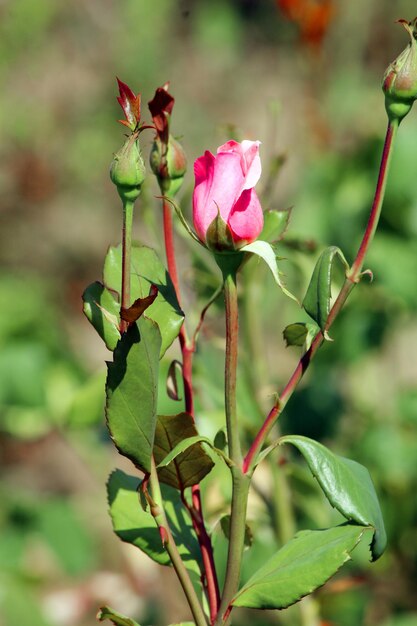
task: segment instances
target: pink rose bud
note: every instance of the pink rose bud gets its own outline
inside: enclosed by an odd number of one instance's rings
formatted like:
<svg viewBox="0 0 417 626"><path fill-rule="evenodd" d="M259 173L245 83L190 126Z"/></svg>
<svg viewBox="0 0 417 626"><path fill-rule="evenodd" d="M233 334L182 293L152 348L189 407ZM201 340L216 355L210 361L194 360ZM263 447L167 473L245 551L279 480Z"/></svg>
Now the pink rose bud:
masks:
<svg viewBox="0 0 417 626"><path fill-rule="evenodd" d="M195 186L193 194L193 219L195 229L200 240L210 248L219 251L236 250L257 239L263 227L263 212L254 187L261 176L261 164L259 154L259 141L245 141L240 142L230 141L218 148L216 157L209 151L195 161L194 167L195 177Z"/></svg>

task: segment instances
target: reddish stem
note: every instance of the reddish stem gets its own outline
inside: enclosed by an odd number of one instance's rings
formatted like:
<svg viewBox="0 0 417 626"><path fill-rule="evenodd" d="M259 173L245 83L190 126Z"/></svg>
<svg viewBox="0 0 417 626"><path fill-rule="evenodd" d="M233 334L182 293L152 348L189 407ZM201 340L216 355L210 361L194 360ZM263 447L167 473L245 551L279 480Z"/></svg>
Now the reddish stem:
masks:
<svg viewBox="0 0 417 626"><path fill-rule="evenodd" d="M398 128L398 121L393 122L389 122L387 130L381 161L378 179L374 198L366 229L356 257L351 267L350 277L357 281L363 266L366 255L378 225L380 215L387 182L387 177L392 149L393 142Z"/></svg>
<svg viewBox="0 0 417 626"><path fill-rule="evenodd" d="M220 602L220 595L211 541L205 527L201 497L200 485L193 485L192 490L192 502L191 506L183 497L183 501L189 512L200 546L205 574L207 594L210 610L210 622L214 623ZM192 379L192 366L195 347L193 342L189 343L184 325L182 325L179 336L180 345L182 354L182 374L184 390L185 410L194 418L193 384ZM176 294L178 302L180 303L180 293L178 275L176 263L173 232L172 211L171 204L163 198L163 220L166 256L168 269Z"/></svg>
<svg viewBox="0 0 417 626"><path fill-rule="evenodd" d="M177 269L175 255L173 232L172 210L171 205L164 197L163 199L163 224L166 256L168 269L176 294L178 302L180 303L180 293Z"/></svg>
<svg viewBox="0 0 417 626"><path fill-rule="evenodd" d="M382 154L379 174L374 197L367 225L355 259L338 296L330 311L325 327L325 333L329 330L345 303L354 286L359 282L365 258L377 228L382 207L391 157L393 144L398 126L398 121L389 122ZM319 332L306 352L301 358L287 384L280 395L279 400L270 411L266 419L257 434L243 462L243 471L246 473L250 471L271 429L286 405L311 362L318 349L324 341L324 333Z"/></svg>

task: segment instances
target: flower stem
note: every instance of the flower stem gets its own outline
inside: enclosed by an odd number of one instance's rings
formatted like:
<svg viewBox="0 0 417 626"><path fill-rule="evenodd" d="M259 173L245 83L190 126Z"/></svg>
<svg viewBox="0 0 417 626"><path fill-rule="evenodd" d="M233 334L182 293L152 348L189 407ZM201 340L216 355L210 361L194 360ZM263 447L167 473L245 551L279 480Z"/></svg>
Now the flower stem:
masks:
<svg viewBox="0 0 417 626"><path fill-rule="evenodd" d="M210 610L211 623L213 623L218 611L220 595L211 540L207 532L205 525L201 497L200 485L193 485L192 490L192 505L188 504L187 499L182 499L190 514L194 529L196 533L202 556L207 594ZM195 348L194 341L189 343L184 324L181 328L179 338L182 355L182 373L185 402L185 410L194 418L193 384L192 375L193 356ZM175 254L172 217L172 206L167 200L163 198L163 221L166 257L169 272L176 294L178 302L180 303L180 291Z"/></svg>
<svg viewBox="0 0 417 626"><path fill-rule="evenodd" d="M227 435L230 458L234 464L231 469L232 479L232 496L230 526L229 542L225 582L222 594L222 598L216 622L216 626L227 623L230 610L230 603L238 589L244 544L247 502L250 483L250 478L241 471L242 459L242 454L239 435L236 404L236 386L238 343L238 307L236 277L236 271L226 271L223 276L224 280L226 327L225 380L225 406Z"/></svg>
<svg viewBox="0 0 417 626"><path fill-rule="evenodd" d="M132 230L133 216L134 202L130 200L123 200L123 216L122 239L122 275L121 298L121 310L123 311L129 308L130 304L131 263L131 252ZM121 319L120 326L120 330L123 334L128 328L128 324L125 320Z"/></svg>
<svg viewBox="0 0 417 626"><path fill-rule="evenodd" d="M381 161L379 174L373 203L365 232L360 246L350 272L350 279L357 282L364 263L365 258L377 228L381 212L386 186L391 158L393 151L393 147L399 123L398 120L388 122L387 130Z"/></svg>
<svg viewBox="0 0 417 626"><path fill-rule="evenodd" d="M247 505L250 483L250 479L248 475L243 474L242 470L235 466L231 468L232 478L232 496L228 553L225 580L219 611L215 625L218 626L228 623L228 619L231 609L230 604L238 590L239 585L244 544L246 525L246 517Z"/></svg>
<svg viewBox="0 0 417 626"><path fill-rule="evenodd" d="M339 314L352 290L360 280L365 258L371 244L377 228L381 212L395 139L398 127L398 120L389 121L384 144L375 194L366 228L356 256L337 298L330 311L324 331L328 331ZM324 333L318 332L309 349L301 358L283 391L280 395L279 399L272 408L256 436L244 460L243 469L245 473L252 471L258 455L271 429L289 400L316 353L324 340Z"/></svg>
<svg viewBox="0 0 417 626"><path fill-rule="evenodd" d="M196 626L207 626L207 621L194 588L188 572L182 560L177 547L174 541L163 507L163 501L154 459L152 456L152 465L150 477L150 483L152 495L153 505L151 505L151 512L160 530L161 536L164 546L168 553L175 571L186 597L195 622Z"/></svg>
<svg viewBox="0 0 417 626"><path fill-rule="evenodd" d="M168 269L176 294L178 302L180 303L180 293L177 268L176 264L174 243L172 213L172 206L164 197L162 201L163 215L163 224L165 244L165 249Z"/></svg>
<svg viewBox="0 0 417 626"><path fill-rule="evenodd" d="M238 333L239 325L236 274L234 271L224 273L225 314L226 320L226 343L225 366L225 403L226 425L230 459L240 468L242 461L242 455L238 427L236 403L236 388L238 345Z"/></svg>

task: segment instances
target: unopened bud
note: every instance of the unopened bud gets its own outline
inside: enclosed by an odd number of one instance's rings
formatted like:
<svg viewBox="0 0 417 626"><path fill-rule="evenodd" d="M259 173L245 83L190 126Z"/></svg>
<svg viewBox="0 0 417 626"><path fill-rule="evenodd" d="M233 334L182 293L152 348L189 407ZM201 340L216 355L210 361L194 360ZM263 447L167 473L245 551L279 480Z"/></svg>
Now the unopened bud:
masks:
<svg viewBox="0 0 417 626"><path fill-rule="evenodd" d="M417 17L411 23L404 20L399 20L409 34L410 38L410 42L404 51L390 64L385 73L382 87L385 94L385 104L388 116L391 121L395 120L400 121L407 115L417 97Z"/></svg>
<svg viewBox="0 0 417 626"><path fill-rule="evenodd" d="M181 144L170 135L168 145L164 144L157 135L155 139L150 154L150 165L152 170L157 178L162 194L174 197L182 185L187 165L186 155Z"/></svg>
<svg viewBox="0 0 417 626"><path fill-rule="evenodd" d="M138 133L133 133L126 141L122 147L115 155L110 168L110 176L113 183L117 186L118 192L124 202L126 200L132 201L136 200L140 193L141 186L145 178L145 166L141 154L138 141Z"/></svg>

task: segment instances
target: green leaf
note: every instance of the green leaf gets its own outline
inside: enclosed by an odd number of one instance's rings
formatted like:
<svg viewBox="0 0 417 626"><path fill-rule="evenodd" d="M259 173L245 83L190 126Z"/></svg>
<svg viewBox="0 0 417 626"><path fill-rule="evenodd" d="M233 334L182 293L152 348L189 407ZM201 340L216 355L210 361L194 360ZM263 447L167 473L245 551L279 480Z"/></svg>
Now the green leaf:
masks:
<svg viewBox="0 0 417 626"><path fill-rule="evenodd" d="M333 265L336 258L341 260L346 269L350 269L342 252L338 247L332 246L323 251L318 260L314 269L302 306L311 318L319 325L320 329L324 332L327 320L330 310L332 273Z"/></svg>
<svg viewBox="0 0 417 626"><path fill-rule="evenodd" d="M173 285L168 273L154 250L145 246L132 246L131 257L131 301L135 302L139 298L148 297L151 285L155 285L158 290L158 296L152 304L146 311L146 316L153 320L159 325L162 337L161 352L161 357L178 335L183 321L183 313L178 303ZM103 276L106 288L119 295L121 287L121 246L117 247L110 247L105 260Z"/></svg>
<svg viewBox="0 0 417 626"><path fill-rule="evenodd" d="M120 453L130 459L137 467L146 472L150 472L156 422L158 370L161 338L158 326L150 319L142 317L124 333L114 352L114 361L108 364L108 373L106 385L106 414L108 426L113 440Z"/></svg>
<svg viewBox="0 0 417 626"><path fill-rule="evenodd" d="M86 288L82 296L83 302L83 311L87 318L96 330L105 343L107 348L112 351L114 350L120 337L119 327L120 319L120 307L109 290L105 288L103 284L99 282L94 282Z"/></svg>
<svg viewBox="0 0 417 626"><path fill-rule="evenodd" d="M344 563L350 559L350 554L359 542L366 528L348 524L329 529L314 531L309 530L300 532L273 556L254 574L238 593L231 604L237 606L260 609L282 609L292 605L322 585L341 568Z"/></svg>
<svg viewBox="0 0 417 626"><path fill-rule="evenodd" d="M162 565L170 565L170 559L162 543L158 528L151 514L142 508L139 500L138 489L140 485L140 479L126 474L120 470L116 470L110 475L107 485L108 499L114 532L122 541L132 544L148 555L151 559ZM161 485L165 511L176 544L186 567L191 571L200 574L200 556L198 543L195 537L191 522L185 510L177 491L165 485Z"/></svg>
<svg viewBox="0 0 417 626"><path fill-rule="evenodd" d="M216 434L214 438L214 447L220 450L224 451L227 445L227 438L224 429L220 429Z"/></svg>
<svg viewBox="0 0 417 626"><path fill-rule="evenodd" d="M239 249L240 252L248 252L256 255L263 259L270 269L277 284L285 295L296 301L297 299L284 285L280 277L280 273L278 268L276 255L271 245L265 241L258 240Z"/></svg>
<svg viewBox="0 0 417 626"><path fill-rule="evenodd" d="M264 211L264 224L263 229L260 235L260 240L266 241L272 243L281 240L287 229L291 214L291 209L287 209L285 210L268 210Z"/></svg>
<svg viewBox="0 0 417 626"><path fill-rule="evenodd" d="M374 534L371 546L372 560L377 560L384 552L387 541L381 510L372 480L367 469L355 461L336 455L320 443L303 436L285 436L280 439L280 444L289 443L297 447L306 460L309 467L329 501L346 519L354 521L362 525L373 526Z"/></svg>
<svg viewBox="0 0 417 626"><path fill-rule="evenodd" d="M205 452L201 443L195 443L177 456L173 462L165 467L161 467L158 472L160 481L180 490L184 489L198 483L210 472L214 465L213 461ZM182 413L172 416L158 416L155 435L154 450L155 463L159 463L184 439L198 435L192 416L186 413Z"/></svg>
<svg viewBox="0 0 417 626"><path fill-rule="evenodd" d="M311 324L299 322L288 325L283 332L283 336L287 346L297 346L301 347L305 345L305 349L308 350L314 338L319 330L315 324Z"/></svg>
<svg viewBox="0 0 417 626"><path fill-rule="evenodd" d="M181 454L182 454L191 447L197 444L204 443L208 445L210 449L222 459L229 466L233 463L222 450L215 448L211 440L206 437L198 435L195 435L182 440L171 450L171 452L160 461L157 467L158 469L166 467L176 459Z"/></svg>
<svg viewBox="0 0 417 626"><path fill-rule="evenodd" d="M193 622L182 622L180 623L172 624L169 626L195 626L195 623Z"/></svg>
<svg viewBox="0 0 417 626"><path fill-rule="evenodd" d="M103 621L107 619L111 621L116 626L140 626L137 622L120 614L116 612L108 606L104 606L99 609L97 616L98 621Z"/></svg>

